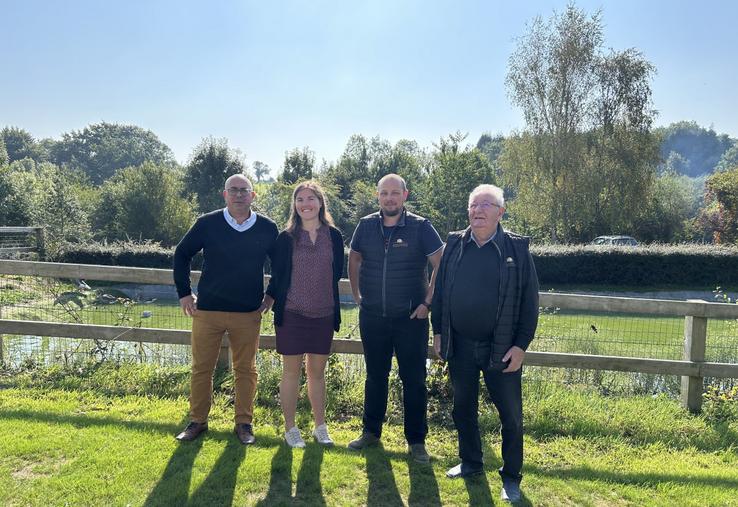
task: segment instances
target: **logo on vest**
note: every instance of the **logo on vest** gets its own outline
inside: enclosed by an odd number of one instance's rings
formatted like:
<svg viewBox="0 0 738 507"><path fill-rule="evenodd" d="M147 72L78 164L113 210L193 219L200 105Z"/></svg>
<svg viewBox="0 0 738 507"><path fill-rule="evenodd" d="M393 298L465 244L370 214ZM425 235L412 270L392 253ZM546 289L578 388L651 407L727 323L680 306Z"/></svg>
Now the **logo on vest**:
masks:
<svg viewBox="0 0 738 507"><path fill-rule="evenodd" d="M393 245L393 247L408 247L409 245L405 242L404 242L402 238L397 238L397 239Z"/></svg>

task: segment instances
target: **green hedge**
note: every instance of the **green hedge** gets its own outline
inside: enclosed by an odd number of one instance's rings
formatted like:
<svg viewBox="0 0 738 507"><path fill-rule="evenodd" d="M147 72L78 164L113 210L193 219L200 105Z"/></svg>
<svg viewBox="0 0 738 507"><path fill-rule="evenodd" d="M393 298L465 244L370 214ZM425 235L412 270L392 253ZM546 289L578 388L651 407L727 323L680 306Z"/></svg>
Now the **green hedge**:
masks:
<svg viewBox="0 0 738 507"><path fill-rule="evenodd" d="M696 244L652 245L636 247L568 246L533 246L532 251L542 286L564 284L622 286L699 286L712 287L738 284L738 248Z"/></svg>
<svg viewBox="0 0 738 507"><path fill-rule="evenodd" d="M173 248L166 248L156 243L140 243L127 241L123 242L101 243L91 242L82 244L70 243L64 244L59 254L55 255L52 262L139 267L171 269L173 260ZM193 261L193 269L199 269L202 263L202 258L199 254Z"/></svg>
<svg viewBox="0 0 738 507"><path fill-rule="evenodd" d="M620 286L697 286L706 287L738 285L738 248L707 245L684 244L680 245L653 245L638 247L564 246L533 246L532 251L538 272L540 282L543 287L565 284ZM154 243L117 242L105 243L66 244L61 253L51 260L56 262L146 267L170 269L172 265L173 250ZM193 269L199 269L203 259L199 255L194 259Z"/></svg>

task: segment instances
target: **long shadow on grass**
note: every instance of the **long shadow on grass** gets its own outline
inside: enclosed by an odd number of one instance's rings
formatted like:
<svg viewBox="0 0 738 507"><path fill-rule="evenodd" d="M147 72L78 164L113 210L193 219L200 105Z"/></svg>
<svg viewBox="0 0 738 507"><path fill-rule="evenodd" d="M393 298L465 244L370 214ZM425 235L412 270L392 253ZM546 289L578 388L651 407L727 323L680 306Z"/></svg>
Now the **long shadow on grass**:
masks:
<svg viewBox="0 0 738 507"><path fill-rule="evenodd" d="M238 469L246 454L245 446L233 435L227 442L225 448L203 483L198 488L193 494L189 501L189 505L232 505Z"/></svg>
<svg viewBox="0 0 738 507"><path fill-rule="evenodd" d="M367 448L364 450L368 483L367 506L389 507L392 506L404 506L395 481L391 462L381 443L379 445Z"/></svg>
<svg viewBox="0 0 738 507"><path fill-rule="evenodd" d="M324 446L319 444L308 444L305 449L297 479L296 486L296 500L300 500L307 504L321 506L327 505L323 494L320 476L320 472L323 459Z"/></svg>
<svg viewBox="0 0 738 507"><path fill-rule="evenodd" d="M321 483L320 474L324 451L324 446L317 444L308 444L305 448L297 478L295 497L292 499L292 482L291 473L293 461L293 450L283 442L279 442L279 447L272 460L269 489L265 498L256 504L259 506L283 505L292 503L321 506L326 505Z"/></svg>
<svg viewBox="0 0 738 507"><path fill-rule="evenodd" d="M486 474L482 474L477 476L465 478L463 479L466 487L469 498L469 505L494 505Z"/></svg>
<svg viewBox="0 0 738 507"><path fill-rule="evenodd" d="M255 505L260 506L283 505L291 502L292 485L291 480L291 472L293 459L292 450L288 445L280 445L271 462L271 468L269 489L265 498Z"/></svg>
<svg viewBox="0 0 738 507"><path fill-rule="evenodd" d="M181 443L175 450L169 460L163 474L156 485L152 490L143 505L147 507L177 505L186 505L188 498L192 470L195 459L203 444L204 439L201 437L193 442Z"/></svg>
<svg viewBox="0 0 738 507"><path fill-rule="evenodd" d="M408 500L408 505L413 506L426 506L433 507L442 505L437 482L431 465L425 465L417 463L410 458L409 463L410 489Z"/></svg>

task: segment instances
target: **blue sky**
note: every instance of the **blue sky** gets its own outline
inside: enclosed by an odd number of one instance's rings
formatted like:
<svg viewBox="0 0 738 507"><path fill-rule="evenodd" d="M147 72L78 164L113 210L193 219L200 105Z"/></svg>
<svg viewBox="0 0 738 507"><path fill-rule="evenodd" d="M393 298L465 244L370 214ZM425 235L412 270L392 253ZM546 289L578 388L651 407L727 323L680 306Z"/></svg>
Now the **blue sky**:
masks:
<svg viewBox="0 0 738 507"><path fill-rule="evenodd" d="M566 0L514 2L472 0L440 1L229 1L195 2L188 0L68 1L0 0L0 18L5 49L0 57L0 125L22 126L37 138L52 137L102 121L135 124L154 131L183 163L204 136L225 137L245 154L247 162L265 161L276 173L287 149L309 145L319 159L337 160L351 134L379 135L393 142L403 138L415 139L424 148L453 131L469 132L468 142L475 142L483 132L506 133L524 126L520 112L509 103L504 84L507 60L529 20L566 8ZM689 119L738 138L738 117L734 89L738 81L737 35L738 1L624 0L576 3L588 12L603 9L606 46L619 50L635 47L658 68L652 86L658 126Z"/></svg>

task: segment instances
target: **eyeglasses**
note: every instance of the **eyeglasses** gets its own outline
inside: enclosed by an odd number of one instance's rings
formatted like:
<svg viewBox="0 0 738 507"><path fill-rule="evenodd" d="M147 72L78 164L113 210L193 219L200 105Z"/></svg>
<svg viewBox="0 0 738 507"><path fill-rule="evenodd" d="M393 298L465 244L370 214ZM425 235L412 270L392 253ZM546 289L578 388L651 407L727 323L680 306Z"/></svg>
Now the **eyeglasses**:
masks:
<svg viewBox="0 0 738 507"><path fill-rule="evenodd" d="M229 195L237 195L241 194L246 195L250 194L253 190L251 188L247 188L229 187L227 191Z"/></svg>
<svg viewBox="0 0 738 507"><path fill-rule="evenodd" d="M486 210L489 209L494 206L495 207L500 208L501 206L495 203L487 202L489 201L485 201L481 203L473 203L469 204L468 209L473 211L477 209L478 208L482 210Z"/></svg>

